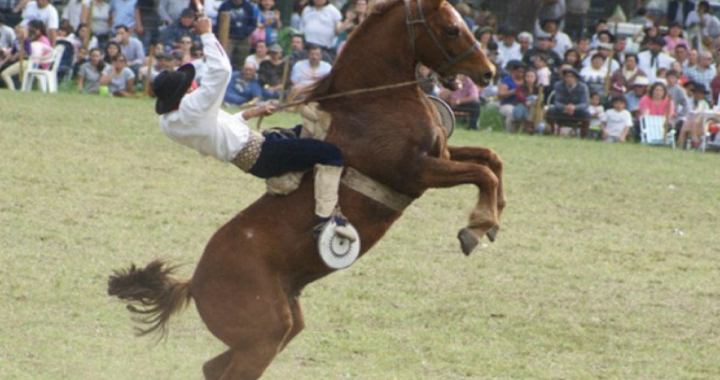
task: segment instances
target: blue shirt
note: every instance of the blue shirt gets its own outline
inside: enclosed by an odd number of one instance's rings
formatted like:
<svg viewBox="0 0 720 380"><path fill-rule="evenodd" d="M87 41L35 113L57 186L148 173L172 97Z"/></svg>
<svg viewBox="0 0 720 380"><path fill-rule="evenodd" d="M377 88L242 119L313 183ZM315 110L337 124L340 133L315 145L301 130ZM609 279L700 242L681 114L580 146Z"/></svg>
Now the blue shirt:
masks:
<svg viewBox="0 0 720 380"><path fill-rule="evenodd" d="M509 90L513 90L517 87L515 82L512 78L511 76L506 76L501 79L501 83L507 85ZM508 105L508 104L512 105L516 104L516 96L512 95L501 100L501 105Z"/></svg>
<svg viewBox="0 0 720 380"><path fill-rule="evenodd" d="M256 6L252 4L249 0L244 0L239 4L235 4L233 0L225 0L219 8L218 14L225 11L230 12L230 20L229 37L230 39L241 40L247 39L257 27L257 17L259 12Z"/></svg>
<svg viewBox="0 0 720 380"><path fill-rule="evenodd" d="M135 7L137 3L137 0L113 0L110 4L113 15L113 28L114 28L120 25L123 25L129 28L135 27Z"/></svg>
<svg viewBox="0 0 720 380"><path fill-rule="evenodd" d="M248 81L244 79L241 71L237 71L232 73L231 79L227 86L224 101L231 104L238 105L244 104L255 98L260 98L263 92L263 88L258 79L254 78Z"/></svg>

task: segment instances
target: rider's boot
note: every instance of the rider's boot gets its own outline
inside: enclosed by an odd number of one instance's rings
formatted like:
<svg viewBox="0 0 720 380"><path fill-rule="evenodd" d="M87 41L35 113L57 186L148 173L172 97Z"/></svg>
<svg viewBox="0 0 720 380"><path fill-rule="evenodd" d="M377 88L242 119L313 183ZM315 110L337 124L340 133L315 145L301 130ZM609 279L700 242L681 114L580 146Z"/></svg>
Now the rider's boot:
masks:
<svg viewBox="0 0 720 380"><path fill-rule="evenodd" d="M322 229L332 218L336 224L334 231L335 235L341 237L345 238L353 242L358 239L357 234L347 226L348 222L340 211L338 203L338 192L343 167L322 165L319 164L315 166L314 188L315 202L315 213L319 222L315 228L316 237Z"/></svg>

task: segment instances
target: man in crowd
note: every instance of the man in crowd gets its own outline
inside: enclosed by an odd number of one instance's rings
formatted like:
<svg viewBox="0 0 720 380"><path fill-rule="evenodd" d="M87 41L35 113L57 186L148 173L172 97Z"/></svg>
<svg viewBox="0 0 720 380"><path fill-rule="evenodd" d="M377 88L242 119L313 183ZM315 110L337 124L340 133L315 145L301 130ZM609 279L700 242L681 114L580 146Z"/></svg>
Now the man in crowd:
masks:
<svg viewBox="0 0 720 380"><path fill-rule="evenodd" d="M537 45L524 54L523 61L527 66L532 67L534 66L535 56L542 55L547 63L549 68L554 72L559 67L562 62L561 58L552 48L552 36L546 33L542 33L537 36L536 35Z"/></svg>
<svg viewBox="0 0 720 380"><path fill-rule="evenodd" d="M665 41L663 37L657 36L649 41L648 48L649 49L638 54L638 67L645 72L650 83L655 83L657 76L657 72L659 68L669 70L671 65L674 60L672 57L663 51L663 46L665 45Z"/></svg>
<svg viewBox="0 0 720 380"><path fill-rule="evenodd" d="M332 65L322 60L322 50L319 46L313 45L309 45L307 49L307 59L299 61L293 65L291 80L293 85L293 89L301 89L313 84L318 80L329 73Z"/></svg>
<svg viewBox="0 0 720 380"><path fill-rule="evenodd" d="M522 54L520 49L520 45L516 40L517 32L513 29L506 25L502 25L497 34L503 35L498 44L499 55L502 60L499 65L503 65L512 60L522 60Z"/></svg>
<svg viewBox="0 0 720 380"><path fill-rule="evenodd" d="M54 6L50 4L50 0L37 0L26 4L22 14L23 19L22 23L26 26L31 20L41 20L46 27L47 32L47 36L54 47L55 43L56 37L56 32L59 27L59 16L57 11Z"/></svg>
<svg viewBox="0 0 720 380"><path fill-rule="evenodd" d="M170 25L163 30L160 37L160 41L167 47L171 47L175 49L179 49L182 48L179 43L184 36L190 36L195 43L199 41L197 34L193 33L193 29L195 18L195 14L193 10L189 8L185 8L181 13L180 17Z"/></svg>
<svg viewBox="0 0 720 380"><path fill-rule="evenodd" d="M257 17L258 11L255 5L249 0L226 0L219 8L219 13L226 12L230 12L229 44L228 48L233 66L237 68L243 67L245 59L249 55L251 46L250 43L250 37L257 26Z"/></svg>
<svg viewBox="0 0 720 380"><path fill-rule="evenodd" d="M581 137L587 137L589 130L590 114L588 110L589 104L589 91L587 85L579 80L580 76L578 72L571 68L566 68L562 70L562 80L557 82L554 87L555 94L553 103L549 108L546 116L548 124L547 132L557 131L556 125L556 121L573 122L571 123L580 122Z"/></svg>
<svg viewBox="0 0 720 380"><path fill-rule="evenodd" d="M143 64L145 57L144 49L142 43L136 38L131 36L128 28L124 25L119 25L115 27L116 37L115 35L115 40L120 46L121 52L125 57L127 61L127 65L136 75L140 67Z"/></svg>
<svg viewBox="0 0 720 380"><path fill-rule="evenodd" d="M708 52L701 52L698 56L698 62L696 66L687 70L684 75L691 81L703 85L706 90L710 91L710 84L717 73L712 66L712 55Z"/></svg>
<svg viewBox="0 0 720 380"><path fill-rule="evenodd" d="M261 100L263 89L257 76L254 64L250 63L246 63L241 71L237 71L232 73L231 79L227 86L224 98L224 103L234 106L251 105L255 105Z"/></svg>

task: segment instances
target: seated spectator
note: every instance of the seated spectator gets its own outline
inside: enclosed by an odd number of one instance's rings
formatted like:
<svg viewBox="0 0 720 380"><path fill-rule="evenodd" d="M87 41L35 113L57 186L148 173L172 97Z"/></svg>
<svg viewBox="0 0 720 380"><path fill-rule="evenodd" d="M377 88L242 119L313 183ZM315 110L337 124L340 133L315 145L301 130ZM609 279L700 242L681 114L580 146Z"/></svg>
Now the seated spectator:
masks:
<svg viewBox="0 0 720 380"><path fill-rule="evenodd" d="M617 70L612 74L610 79L611 83L610 92L613 96L623 95L629 91L631 91L635 80L638 76L647 77L647 75L642 70L637 67L637 55L630 53L625 55L625 60L621 69Z"/></svg>
<svg viewBox="0 0 720 380"><path fill-rule="evenodd" d="M308 58L294 64L292 71L291 78L294 90L301 89L313 84L318 80L329 73L331 69L331 65L328 63L321 60L322 57L321 48L311 44L308 48Z"/></svg>
<svg viewBox="0 0 720 380"><path fill-rule="evenodd" d="M13 28L6 24L4 15L0 12L0 59L1 61L5 53L6 53L12 48L13 42L15 38L15 33L13 30Z"/></svg>
<svg viewBox="0 0 720 380"><path fill-rule="evenodd" d="M673 51L668 53L673 57L674 59L682 65L683 65L687 62L689 55L689 53L688 46L683 44L679 44L677 45L676 45Z"/></svg>
<svg viewBox="0 0 720 380"><path fill-rule="evenodd" d="M707 48L713 48L713 40L720 35L720 20L713 14L708 1L703 0L698 3L697 8L689 13L686 22L686 27L690 30L694 28L699 28L700 37L702 44Z"/></svg>
<svg viewBox="0 0 720 380"><path fill-rule="evenodd" d="M82 49L84 49L86 53L82 55L78 54L81 58L87 59L88 51L98 47L98 39L94 36L90 36L90 30L87 24L80 24L77 28L74 34L71 34L68 39L75 47L78 52Z"/></svg>
<svg viewBox="0 0 720 380"><path fill-rule="evenodd" d="M173 65L176 69L177 68L185 64L190 62L192 58L190 56L179 49L174 49L176 50L172 50L169 54L171 55L173 61Z"/></svg>
<svg viewBox="0 0 720 380"><path fill-rule="evenodd" d="M591 49L595 48L600 41L601 37L601 33L607 31L607 20L603 19L600 19L596 22L595 27L595 32L590 39L589 49L590 48Z"/></svg>
<svg viewBox="0 0 720 380"><path fill-rule="evenodd" d="M517 41L517 32L513 29L502 24L498 31L498 35L502 34L502 38L498 44L498 48L502 61L500 64L501 67L511 60L521 60L523 55L520 45Z"/></svg>
<svg viewBox="0 0 720 380"><path fill-rule="evenodd" d="M180 52L182 55L181 65L187 63L191 62L193 60L193 56L191 52L192 49L195 45L191 36L186 35L180 38L180 40L175 42L173 46L179 46L170 52Z"/></svg>
<svg viewBox="0 0 720 380"><path fill-rule="evenodd" d="M675 106L675 117L671 119L671 125L679 131L677 125L685 119L691 107L686 91L679 85L679 73L675 70L670 70L666 73L667 91Z"/></svg>
<svg viewBox="0 0 720 380"><path fill-rule="evenodd" d="M10 87L8 83L12 82L13 90L15 83L12 77L19 74L21 61L21 51L24 51L24 60L22 60L23 67L29 67L28 57L29 57L28 51L31 49L31 39L29 39L27 29L21 24L17 24L14 28L14 32L15 38L10 49L6 52L4 56L0 61L0 74L6 87Z"/></svg>
<svg viewBox="0 0 720 380"><path fill-rule="evenodd" d="M191 62L195 68L195 82L200 86L204 75L208 69L205 58L203 48L199 46L193 46L191 49L190 54L192 58Z"/></svg>
<svg viewBox="0 0 720 380"><path fill-rule="evenodd" d="M533 63L533 66L537 76L538 84L544 88L549 87L552 82L552 73L549 67L544 55L537 55Z"/></svg>
<svg viewBox="0 0 720 380"><path fill-rule="evenodd" d="M45 34L45 27L41 20L33 20L28 23L27 30L27 38L22 27L16 29L17 46L17 50L14 48L11 52L11 57L15 62L11 65L7 66L0 75L5 83L8 89L14 91L15 87L13 77L19 75L22 64L23 69L29 68L32 63L46 70L49 66L53 51L50 41ZM21 50L26 58L24 61L20 60Z"/></svg>
<svg viewBox="0 0 720 380"><path fill-rule="evenodd" d="M416 75L416 79L425 81L420 82L419 86L423 92L427 95L431 95L436 96L440 93L440 88L436 85L437 81L434 73L425 65L419 64L417 68Z"/></svg>
<svg viewBox="0 0 720 380"><path fill-rule="evenodd" d="M194 32L195 13L190 8L186 8L182 12L179 18L163 30L159 38L159 42L162 42L167 48L174 49L178 49L182 48L181 43L183 37L189 36L194 43L199 43L199 38Z"/></svg>
<svg viewBox="0 0 720 380"><path fill-rule="evenodd" d="M614 72L620 68L620 65L618 61L614 59L613 54L613 44L609 43L600 43L596 50L592 51L583 61L583 67L590 67L592 64L592 59L596 54L600 54L604 58L603 65L603 69L607 72L608 68L607 65L610 64L610 73Z"/></svg>
<svg viewBox="0 0 720 380"><path fill-rule="evenodd" d="M713 79L710 84L712 100L716 105L720 105L718 101L720 98L720 62L715 65L715 75Z"/></svg>
<svg viewBox="0 0 720 380"><path fill-rule="evenodd" d="M547 63L551 71L555 71L558 68L562 61L560 57L552 48L552 38L550 35L542 33L536 37L537 45L525 53L523 57L523 62L528 66L533 67L535 58L537 56L542 55Z"/></svg>
<svg viewBox="0 0 720 380"><path fill-rule="evenodd" d="M500 101L500 106L499 110L505 119L505 130L512 133L516 132L513 122L513 111L518 102L517 94L520 90L519 89L524 83L524 76L526 69L526 65L521 61L509 61L506 66L506 70L510 74L503 77L499 82L497 96Z"/></svg>
<svg viewBox="0 0 720 380"><path fill-rule="evenodd" d="M602 121L604 117L605 111L603 106L601 103L601 98L600 93L594 92L590 92L590 104L588 108L591 117L589 125L589 130L590 138L595 139L601 136L601 127Z"/></svg>
<svg viewBox="0 0 720 380"><path fill-rule="evenodd" d="M637 76L633 84L631 92L627 93L626 98L626 108L636 120L640 115L639 107L640 99L645 96L648 92L649 81L647 77L641 76Z"/></svg>
<svg viewBox="0 0 720 380"><path fill-rule="evenodd" d="M584 68L580 72L581 77L587 85L590 91L599 94L604 92L604 84L607 71L604 67L605 57L600 53L596 53L592 56L591 65Z"/></svg>
<svg viewBox="0 0 720 380"><path fill-rule="evenodd" d="M563 64L571 65L570 66L577 71L582 70L582 60L579 52L576 48L571 48L566 51L564 55Z"/></svg>
<svg viewBox="0 0 720 380"><path fill-rule="evenodd" d="M712 66L712 55L708 52L701 52L699 55L696 67L691 68L685 71L685 74L689 80L702 85L708 90L712 89L710 85L715 75L716 70Z"/></svg>
<svg viewBox="0 0 720 380"><path fill-rule="evenodd" d="M546 116L547 122L546 132L559 132L556 122L561 121L580 122L581 137L585 138L588 137L590 116L588 109L589 105L589 92L588 88L581 80L580 74L575 70L571 68L566 68L562 70L562 79L555 84L553 104L549 106Z"/></svg>
<svg viewBox="0 0 720 380"><path fill-rule="evenodd" d="M491 27L483 27L477 29L474 33L475 38L479 42L482 49L483 53L487 53L487 46L488 42L492 40L494 31Z"/></svg>
<svg viewBox="0 0 720 380"><path fill-rule="evenodd" d="M255 66L251 64L246 64L241 72L233 72L230 80L228 84L224 98L224 102L229 105L235 106L248 105L253 105L260 101L262 96L262 87L258 78L257 78Z"/></svg>
<svg viewBox="0 0 720 380"><path fill-rule="evenodd" d="M585 36L581 36L577 42L575 49L577 50L580 56L581 61L585 59L589 54L591 50L590 40L589 38Z"/></svg>
<svg viewBox="0 0 720 380"><path fill-rule="evenodd" d="M542 115L533 117L533 109L542 109L542 102L539 96L543 91L543 87L538 82L537 73L531 69L527 69L524 74L522 85L516 88L516 95L517 102L513 109L512 114L513 129L517 131L522 130L533 135L537 127L536 123L540 121Z"/></svg>
<svg viewBox="0 0 720 380"><path fill-rule="evenodd" d="M533 35L528 32L522 32L518 34L517 40L520 47L520 53L521 57L524 57L526 53L532 49L533 44L534 40ZM507 58L504 62L505 66L511 60Z"/></svg>
<svg viewBox="0 0 720 380"><path fill-rule="evenodd" d="M674 60L671 56L662 51L665 41L662 37L658 36L650 40L648 50L642 52L638 54L638 66L647 76L650 83L654 83L656 78L658 69L661 68L669 69L671 64Z"/></svg>
<svg viewBox="0 0 720 380"><path fill-rule="evenodd" d="M612 96L612 108L604 112L601 125L602 137L604 141L609 142L616 143L618 142L623 143L625 142L630 129L633 125L632 116L627 110L624 96Z"/></svg>
<svg viewBox="0 0 720 380"><path fill-rule="evenodd" d="M636 16L629 20L628 23L633 24L644 26L646 27L654 24L653 20L649 18L649 16L646 8L641 7L636 10Z"/></svg>
<svg viewBox="0 0 720 380"><path fill-rule="evenodd" d="M78 71L77 78L77 91L83 93L95 94L99 93L100 81L102 75L105 67L105 63L102 59L102 54L101 50L97 48L92 48L89 55L90 56L89 60L81 65Z"/></svg>
<svg viewBox="0 0 720 380"><path fill-rule="evenodd" d="M146 65L140 68L138 74L138 82L144 83L147 78L148 70L150 73L150 83L153 83L156 77L164 70L173 71L174 69L173 60L171 55L167 53L161 52L154 55L154 61L152 67L149 67Z"/></svg>
<svg viewBox="0 0 720 380"><path fill-rule="evenodd" d="M245 65L252 64L257 70L259 67L261 62L269 59L268 52L268 47L265 41L258 41L256 45L254 54L247 56L245 60Z"/></svg>
<svg viewBox="0 0 720 380"><path fill-rule="evenodd" d="M290 59L290 66L293 67L295 63L302 60L307 59L307 51L303 34L295 34L291 36L290 51L288 55ZM332 65L333 59L327 52L323 51L322 54L322 60Z"/></svg>
<svg viewBox="0 0 720 380"><path fill-rule="evenodd" d="M711 109L710 105L706 99L709 91L702 85L692 83L692 90L693 98L692 105L693 109L689 112L687 117L681 128L678 138L678 145L681 149L685 149L686 140L689 134L691 141L691 146L695 148L699 147L700 139L704 130L705 126L702 125L702 113Z"/></svg>
<svg viewBox="0 0 720 380"><path fill-rule="evenodd" d="M269 53L269 59L262 61L259 66L258 75L260 82L263 87L263 99L278 99L285 88L285 83L283 83L283 76L286 65L282 59L282 46L275 44L268 49Z"/></svg>
<svg viewBox="0 0 720 380"><path fill-rule="evenodd" d="M666 125L670 125L670 118L675 116L675 106L673 101L667 94L666 86L659 82L652 84L647 94L641 98L638 108L641 116L662 116L667 118Z"/></svg>
<svg viewBox="0 0 720 380"><path fill-rule="evenodd" d="M113 56L111 64L104 68L100 81L100 86L108 86L108 91L112 96L119 97L129 97L134 95L135 74L126 65L126 59L122 53Z"/></svg>
<svg viewBox="0 0 720 380"><path fill-rule="evenodd" d="M565 52L573 47L572 41L568 35L558 29L558 19L546 19L542 20L540 25L543 32L549 34L554 42L553 50L560 56L564 56Z"/></svg>
<svg viewBox="0 0 720 380"><path fill-rule="evenodd" d="M121 52L125 57L127 61L127 67L131 69L136 74L138 70L143 63L145 58L144 48L140 40L130 35L128 27L124 25L119 25L114 28L116 33L115 40L120 47Z"/></svg>
<svg viewBox="0 0 720 380"><path fill-rule="evenodd" d="M121 53L121 49L119 44L115 41L111 41L106 44L104 51L103 58L103 59L107 64L111 64L114 60L114 57Z"/></svg>
<svg viewBox="0 0 720 380"><path fill-rule="evenodd" d="M470 78L464 75L460 74L455 79L456 90L452 91L445 89L440 91L440 98L446 101L454 111L467 112L469 115L468 128L472 130L477 130L480 111L479 92L477 88Z"/></svg>

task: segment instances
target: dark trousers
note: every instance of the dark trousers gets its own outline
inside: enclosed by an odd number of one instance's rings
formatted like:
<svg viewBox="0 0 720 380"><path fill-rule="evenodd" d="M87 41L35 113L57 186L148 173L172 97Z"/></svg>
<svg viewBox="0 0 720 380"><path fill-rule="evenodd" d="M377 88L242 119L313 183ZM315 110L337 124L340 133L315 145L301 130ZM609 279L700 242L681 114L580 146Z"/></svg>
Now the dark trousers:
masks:
<svg viewBox="0 0 720 380"><path fill-rule="evenodd" d="M475 102L471 102L462 104L452 107L453 111L468 112L469 117L468 126L471 129L478 129L478 124L480 113L480 106L481 106L479 101Z"/></svg>
<svg viewBox="0 0 720 380"><path fill-rule="evenodd" d="M334 145L320 140L300 138L283 138L272 134L267 136L261 148L261 152L257 161L250 170L251 174L261 178L269 178L281 175L288 172L310 170L317 164L332 166L343 166L342 152Z"/></svg>

